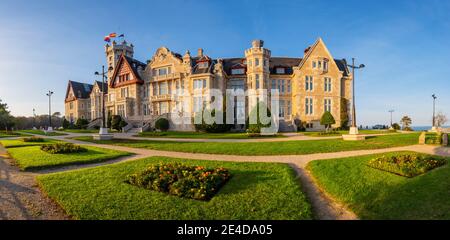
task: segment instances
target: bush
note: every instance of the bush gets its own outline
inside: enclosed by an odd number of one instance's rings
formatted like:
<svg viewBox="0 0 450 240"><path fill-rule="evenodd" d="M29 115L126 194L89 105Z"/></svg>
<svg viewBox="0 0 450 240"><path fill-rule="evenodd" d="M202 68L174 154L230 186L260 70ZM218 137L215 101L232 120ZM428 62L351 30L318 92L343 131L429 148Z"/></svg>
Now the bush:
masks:
<svg viewBox="0 0 450 240"><path fill-rule="evenodd" d="M207 200L211 199L230 177L230 173L225 168L209 169L199 166L188 166L181 164L160 164L148 166L144 171L129 175L128 174L126 182L133 185L147 189L162 192L181 197L202 200Z"/></svg>
<svg viewBox="0 0 450 240"><path fill-rule="evenodd" d="M161 118L157 120L155 124L155 128L161 131L167 131L169 128L169 123L168 119L164 118Z"/></svg>
<svg viewBox="0 0 450 240"><path fill-rule="evenodd" d="M371 167L393 173L398 175L407 177L411 178L422 174L447 163L446 159L429 155L419 154L402 154L404 155L392 156L384 156L370 160L367 165Z"/></svg>
<svg viewBox="0 0 450 240"><path fill-rule="evenodd" d="M43 138L32 136L34 137L24 138L21 140L24 142L44 142L44 139Z"/></svg>
<svg viewBox="0 0 450 240"><path fill-rule="evenodd" d="M399 124L398 123L394 123L393 125L392 123L392 128L394 128L394 130L400 130L401 128Z"/></svg>
<svg viewBox="0 0 450 240"><path fill-rule="evenodd" d="M260 118L259 115L259 109L261 105L261 108L266 108L267 110L267 116L270 117L271 117L271 113L267 106L264 102L258 102L257 104L252 110L249 115L249 117L247 120L246 127L247 125L247 133L250 135L260 134L261 132L261 128L263 128L270 127L271 123L265 124L262 123ZM252 124L248 121L253 118L254 120L256 117L257 121L257 122Z"/></svg>
<svg viewBox="0 0 450 240"><path fill-rule="evenodd" d="M201 124L194 124L196 131L203 131L209 133L222 133L230 131L233 126L232 124L226 124L226 114L225 112L221 112L217 111L218 114L222 113L223 119L222 118L223 123L221 124L214 123L210 124L205 123L203 116L201 113L195 113L194 118L194 123L197 122L201 122ZM213 118L216 116L216 111L215 109L210 113ZM209 110L205 110L204 113L209 113Z"/></svg>
<svg viewBox="0 0 450 240"><path fill-rule="evenodd" d="M65 118L63 118L62 127L65 129L69 129L70 125L70 122Z"/></svg>
<svg viewBox="0 0 450 240"><path fill-rule="evenodd" d="M53 154L76 153L81 152L85 152L88 150L87 149L77 145L75 145L71 143L56 143L54 144L46 144L40 147L42 148L39 148L43 151Z"/></svg>
<svg viewBox="0 0 450 240"><path fill-rule="evenodd" d="M334 129L332 130L319 132L318 135L320 136L333 135L337 135L341 134L336 130Z"/></svg>
<svg viewBox="0 0 450 240"><path fill-rule="evenodd" d="M328 131L331 126L332 125L336 123L334 118L332 114L328 111L326 111L322 116L320 122L320 124L325 126L327 130Z"/></svg>
<svg viewBox="0 0 450 240"><path fill-rule="evenodd" d="M113 115L111 121L111 128L119 131L121 130L120 124L122 120L122 117L119 115Z"/></svg>
<svg viewBox="0 0 450 240"><path fill-rule="evenodd" d="M302 122L300 119L296 118L295 120L294 118L294 123L298 132L304 132L306 131L305 122Z"/></svg>
<svg viewBox="0 0 450 240"><path fill-rule="evenodd" d="M89 124L89 121L85 119L80 118L78 119L77 120L75 124L75 128L80 129L86 129L88 124Z"/></svg>
<svg viewBox="0 0 450 240"><path fill-rule="evenodd" d="M122 118L119 124L119 128L121 128L118 130L123 130L121 129L125 127L129 124L124 120Z"/></svg>

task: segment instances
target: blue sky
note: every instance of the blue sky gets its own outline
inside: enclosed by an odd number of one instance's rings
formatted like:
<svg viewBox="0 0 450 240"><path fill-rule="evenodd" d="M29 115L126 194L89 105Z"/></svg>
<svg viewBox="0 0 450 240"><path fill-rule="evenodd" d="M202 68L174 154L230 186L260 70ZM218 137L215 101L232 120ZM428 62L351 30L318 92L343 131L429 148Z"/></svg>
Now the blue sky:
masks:
<svg viewBox="0 0 450 240"><path fill-rule="evenodd" d="M68 79L92 83L96 77L92 74L101 68L105 61L103 36L110 32L125 33L127 40L135 45L135 57L142 61L149 60L159 46L163 46L183 54L187 49L194 53L201 46L210 57L240 57L253 39L263 39L274 56L302 57L304 49L321 36L335 58L347 58L356 57L358 62L363 63L368 67L357 73L356 78L358 122L364 125L387 124L389 120L388 109L395 109L394 120L398 120L404 115L412 116L413 125L430 125L432 110L432 93L439 95L437 109L450 116L450 1L360 1L158 1L64 1L48 0L42 1L2 0L0 4L0 99L8 103L14 115L31 115L34 107L39 114L47 113L47 98L44 94L50 89L54 91L53 111L64 111L63 102Z"/></svg>

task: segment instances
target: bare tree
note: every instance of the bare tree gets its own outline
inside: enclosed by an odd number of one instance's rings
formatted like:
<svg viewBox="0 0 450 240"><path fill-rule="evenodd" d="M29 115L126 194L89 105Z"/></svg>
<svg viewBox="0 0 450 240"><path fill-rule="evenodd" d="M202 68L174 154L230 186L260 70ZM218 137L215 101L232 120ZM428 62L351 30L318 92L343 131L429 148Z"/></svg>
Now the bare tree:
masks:
<svg viewBox="0 0 450 240"><path fill-rule="evenodd" d="M435 123L437 127L441 127L445 124L447 123L448 119L444 113L440 112L436 115L435 119Z"/></svg>

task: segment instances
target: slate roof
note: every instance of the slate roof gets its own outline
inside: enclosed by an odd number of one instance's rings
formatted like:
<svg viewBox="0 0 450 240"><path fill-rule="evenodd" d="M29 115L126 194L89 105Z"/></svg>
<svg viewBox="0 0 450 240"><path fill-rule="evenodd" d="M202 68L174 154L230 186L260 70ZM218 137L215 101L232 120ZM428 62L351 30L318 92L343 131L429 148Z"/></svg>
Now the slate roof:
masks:
<svg viewBox="0 0 450 240"><path fill-rule="evenodd" d="M139 66L145 69L146 65L146 64L139 61L135 59L124 55L125 59L127 60L131 67L135 75L141 77L139 74L138 70Z"/></svg>
<svg viewBox="0 0 450 240"><path fill-rule="evenodd" d="M76 82L76 81L69 80L69 85L68 87L71 87L76 98L89 98L90 92L92 91L93 85L85 83ZM66 95L66 99L68 96L69 88L68 89Z"/></svg>
<svg viewBox="0 0 450 240"><path fill-rule="evenodd" d="M103 83L103 88L105 91L105 93L108 93L108 85L105 81L104 85L103 82L99 81L95 81L95 84L98 85L98 86L101 92L102 90L102 85Z"/></svg>

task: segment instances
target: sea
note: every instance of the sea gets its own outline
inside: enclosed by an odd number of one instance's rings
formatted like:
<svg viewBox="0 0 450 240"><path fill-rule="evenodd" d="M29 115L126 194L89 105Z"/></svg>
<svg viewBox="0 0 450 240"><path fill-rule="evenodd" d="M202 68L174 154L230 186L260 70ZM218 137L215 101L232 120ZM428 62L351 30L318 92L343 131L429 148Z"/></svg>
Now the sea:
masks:
<svg viewBox="0 0 450 240"><path fill-rule="evenodd" d="M429 130L433 127L431 126L412 126L412 129L415 131L424 131ZM442 128L450 128L450 126L445 126Z"/></svg>

